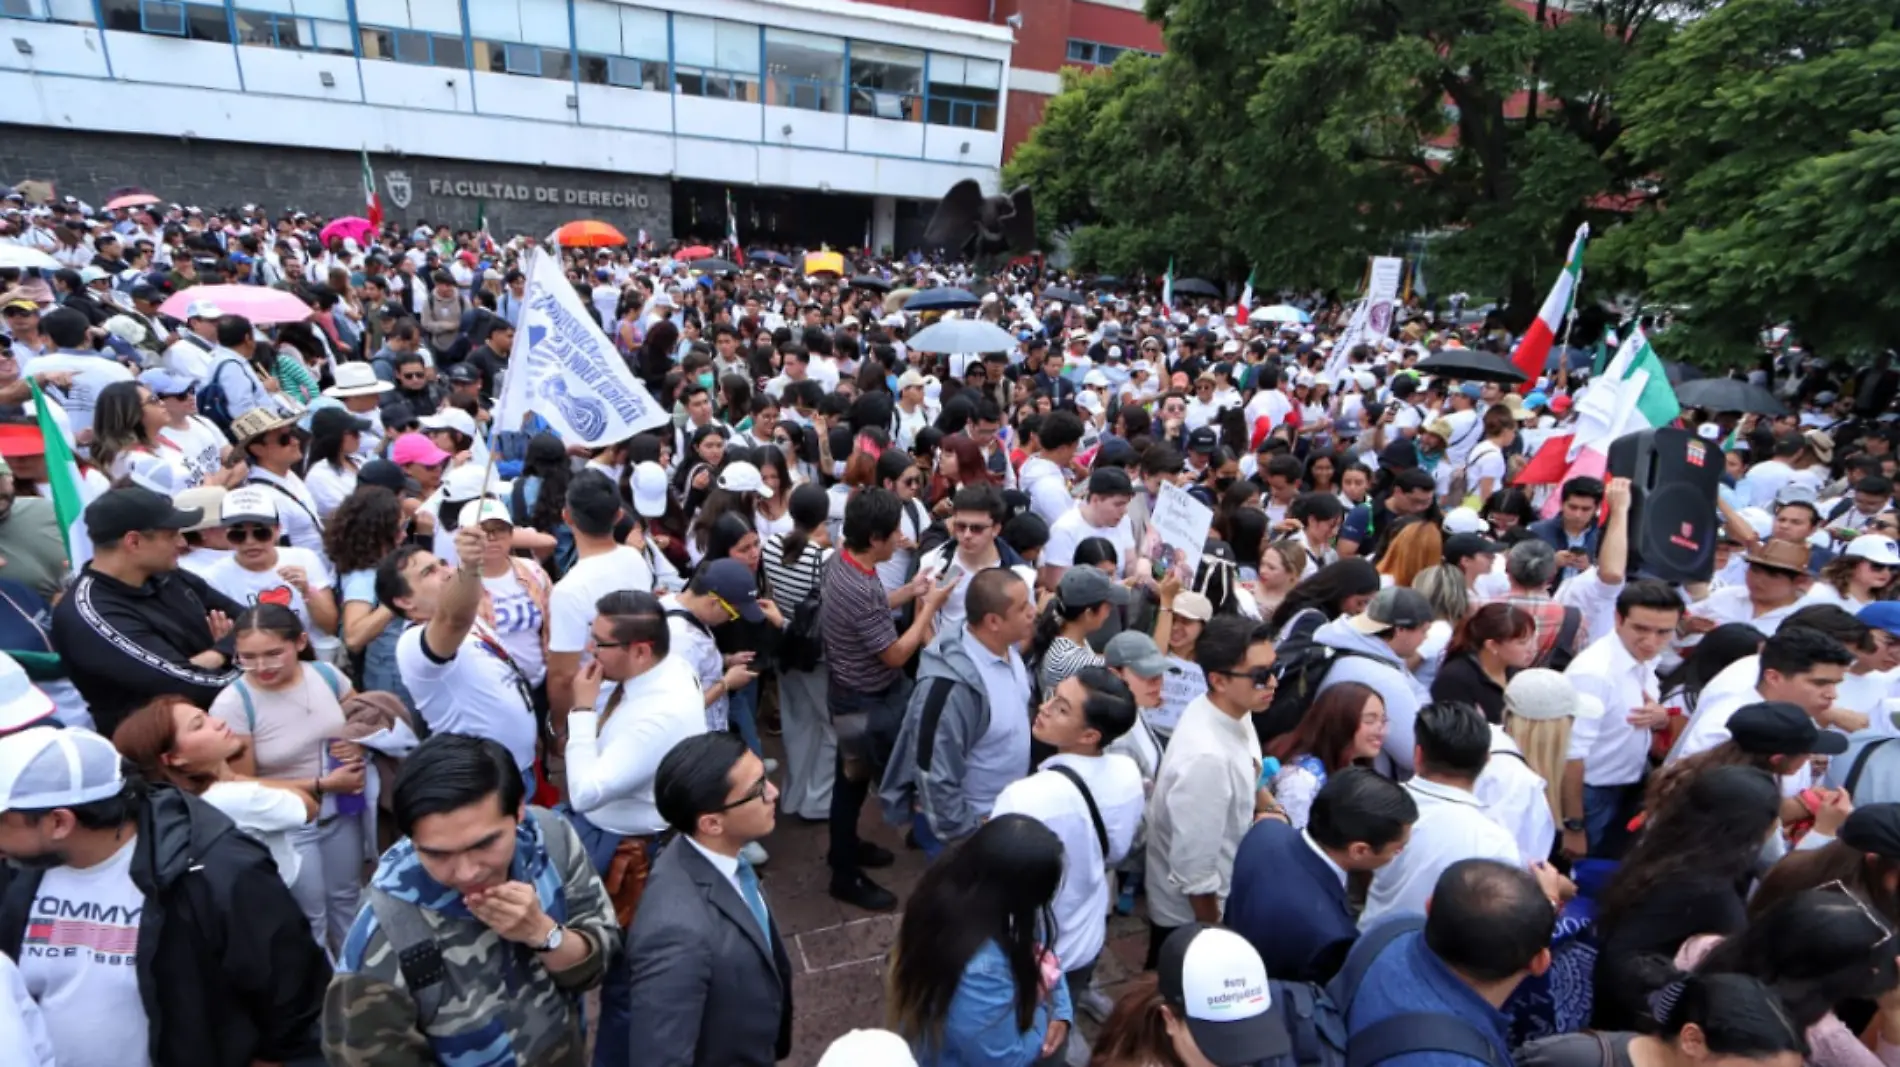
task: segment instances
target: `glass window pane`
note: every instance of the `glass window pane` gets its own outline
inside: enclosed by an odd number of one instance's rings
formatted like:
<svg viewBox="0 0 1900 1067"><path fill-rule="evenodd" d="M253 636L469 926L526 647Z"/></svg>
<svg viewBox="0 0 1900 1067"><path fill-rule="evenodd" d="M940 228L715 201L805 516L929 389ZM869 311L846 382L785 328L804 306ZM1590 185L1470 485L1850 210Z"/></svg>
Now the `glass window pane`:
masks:
<svg viewBox="0 0 1900 1067"><path fill-rule="evenodd" d="M460 35L464 29L458 0L409 0L410 15L414 29L433 31L440 34Z"/></svg>
<svg viewBox="0 0 1900 1067"><path fill-rule="evenodd" d="M922 89L924 58L923 51L855 41L851 45L851 83L857 85L897 92L918 93Z"/></svg>
<svg viewBox="0 0 1900 1067"><path fill-rule="evenodd" d="M534 47L513 44L509 44L502 47L503 68L510 73L529 75L536 75L540 73L541 50Z"/></svg>
<svg viewBox="0 0 1900 1067"><path fill-rule="evenodd" d="M95 12L91 0L47 0L44 7L48 17L57 22L73 24L90 25L95 24ZM37 4L39 0L29 0L33 4Z"/></svg>
<svg viewBox="0 0 1900 1067"><path fill-rule="evenodd" d="M1002 63L995 61L971 59L967 61L966 78L964 84L974 87L996 90L1001 88L1002 80Z"/></svg>
<svg viewBox="0 0 1900 1067"><path fill-rule="evenodd" d="M246 11L289 15L293 13L292 0L242 0L238 6ZM244 11L239 11L239 17L241 24L244 19ZM262 19L253 21L262 23Z"/></svg>
<svg viewBox="0 0 1900 1067"><path fill-rule="evenodd" d="M570 40L567 0L520 0L521 16L521 40L528 43L563 50L568 48ZM471 11L478 5L471 3Z"/></svg>
<svg viewBox="0 0 1900 1067"><path fill-rule="evenodd" d="M673 34L674 62L680 66L708 67L717 65L716 35L713 20L695 16L675 15L673 19Z"/></svg>
<svg viewBox="0 0 1900 1067"><path fill-rule="evenodd" d="M574 31L578 41L588 49L608 55L621 53L620 15L617 6L595 0L574 0Z"/></svg>
<svg viewBox="0 0 1900 1067"><path fill-rule="evenodd" d="M768 28L765 41L767 71L773 85L766 99L773 105L835 112L842 110L842 91L844 43L842 39Z"/></svg>
<svg viewBox="0 0 1900 1067"><path fill-rule="evenodd" d="M469 66L464 40L458 36L452 37L436 34L433 38L433 64L438 67L453 68L465 68Z"/></svg>
<svg viewBox="0 0 1900 1067"><path fill-rule="evenodd" d="M521 40L521 20L517 0L482 0L469 5L468 24L470 36L496 41L508 42Z"/></svg>
<svg viewBox="0 0 1900 1067"><path fill-rule="evenodd" d="M302 16L327 19L343 22L348 22L349 16L347 0L293 0L295 13Z"/></svg>
<svg viewBox="0 0 1900 1067"><path fill-rule="evenodd" d="M410 24L407 0L356 0L358 17L360 24L401 28L408 28Z"/></svg>
<svg viewBox="0 0 1900 1067"><path fill-rule="evenodd" d="M943 84L962 85L965 79L966 61L964 57L932 52L929 59L929 81L933 84Z"/></svg>
<svg viewBox="0 0 1900 1067"><path fill-rule="evenodd" d="M756 26L720 21L716 23L717 41L717 66L725 70L757 74L760 70L759 32Z"/></svg>
<svg viewBox="0 0 1900 1067"><path fill-rule="evenodd" d="M44 0L0 0L0 17L31 19L44 19L47 15Z"/></svg>
<svg viewBox="0 0 1900 1067"><path fill-rule="evenodd" d="M395 58L403 62L427 65L431 60L428 36L412 33L399 33L394 36Z"/></svg>
<svg viewBox="0 0 1900 1067"><path fill-rule="evenodd" d="M620 54L664 62L667 58L668 30L666 12L628 7L620 7L621 36Z"/></svg>

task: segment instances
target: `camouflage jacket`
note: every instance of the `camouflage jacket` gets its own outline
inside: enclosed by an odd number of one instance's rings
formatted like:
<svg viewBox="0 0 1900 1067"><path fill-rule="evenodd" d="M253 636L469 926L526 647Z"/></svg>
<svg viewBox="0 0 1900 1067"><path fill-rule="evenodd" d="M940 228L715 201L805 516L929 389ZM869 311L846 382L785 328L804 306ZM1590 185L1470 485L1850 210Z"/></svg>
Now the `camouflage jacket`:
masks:
<svg viewBox="0 0 1900 1067"><path fill-rule="evenodd" d="M620 933L610 901L574 830L556 814L532 808L533 817L520 822L511 877L535 886L543 911L574 933L584 934L596 949L583 963L558 974L549 972L530 948L503 940L469 913L459 894L437 883L425 873L406 837L383 855L370 887L394 898L393 906L417 908L432 934L443 965L434 1017L422 1020L398 954L369 903L357 917L325 997L322 1048L331 1067L406 1067L429 1064L463 1067L585 1067L582 992L597 985L619 951ZM566 839L549 843L543 837L559 834Z"/></svg>

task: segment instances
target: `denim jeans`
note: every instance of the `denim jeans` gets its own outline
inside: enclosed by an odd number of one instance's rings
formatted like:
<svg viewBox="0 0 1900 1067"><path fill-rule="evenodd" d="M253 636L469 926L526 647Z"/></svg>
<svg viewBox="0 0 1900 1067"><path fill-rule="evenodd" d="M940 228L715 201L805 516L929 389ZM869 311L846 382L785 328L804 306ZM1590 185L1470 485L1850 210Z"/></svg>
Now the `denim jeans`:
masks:
<svg viewBox="0 0 1900 1067"><path fill-rule="evenodd" d="M397 641L407 624L401 620L395 620L366 645L363 651L363 690L371 692L388 692L397 695L416 723L418 736L426 734L426 728L422 727L420 718L416 715L414 702L404 684L396 662Z"/></svg>
<svg viewBox="0 0 1900 1067"><path fill-rule="evenodd" d="M762 745L757 726L757 710L759 705L761 681L756 677L743 688L730 694L728 704L728 717L730 725L735 728L749 749L763 759Z"/></svg>
<svg viewBox="0 0 1900 1067"><path fill-rule="evenodd" d="M1634 816L1643 791L1643 782L1617 786L1584 786L1584 821L1590 857L1603 859L1620 859L1632 837L1627 825Z"/></svg>

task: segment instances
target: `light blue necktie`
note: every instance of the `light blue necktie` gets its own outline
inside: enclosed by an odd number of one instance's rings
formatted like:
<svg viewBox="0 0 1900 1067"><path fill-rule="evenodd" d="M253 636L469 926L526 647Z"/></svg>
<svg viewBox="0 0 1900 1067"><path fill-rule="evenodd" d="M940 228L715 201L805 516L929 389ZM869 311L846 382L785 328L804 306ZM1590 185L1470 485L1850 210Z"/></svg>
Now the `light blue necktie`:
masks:
<svg viewBox="0 0 1900 1067"><path fill-rule="evenodd" d="M741 857L738 868L738 881L743 899L769 942L771 930L770 919L760 891L759 881L754 868L749 862Z"/></svg>

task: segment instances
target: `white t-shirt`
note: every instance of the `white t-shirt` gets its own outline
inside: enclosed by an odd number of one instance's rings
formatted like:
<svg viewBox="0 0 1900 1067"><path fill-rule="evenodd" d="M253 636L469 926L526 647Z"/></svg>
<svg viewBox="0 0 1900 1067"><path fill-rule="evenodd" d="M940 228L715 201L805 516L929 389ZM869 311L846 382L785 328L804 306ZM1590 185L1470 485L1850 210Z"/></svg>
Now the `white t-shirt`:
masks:
<svg viewBox="0 0 1900 1067"><path fill-rule="evenodd" d="M546 678L547 668L541 640L544 619L542 610L511 566L510 572L497 578L483 577L483 585L491 600L496 633L531 685L538 685Z"/></svg>
<svg viewBox="0 0 1900 1067"><path fill-rule="evenodd" d="M419 713L432 732L452 732L493 739L507 748L524 771L533 764L535 744L535 719L522 676L506 655L499 638L478 619L450 658L440 661L423 640L425 625L411 625L397 642L397 666Z"/></svg>
<svg viewBox="0 0 1900 1067"><path fill-rule="evenodd" d="M1420 811L1407 845L1391 863L1375 872L1359 925L1361 930L1369 930L1389 915L1422 915L1441 874L1453 863L1468 859L1489 859L1519 867L1523 862L1516 841L1504 827L1494 820L1474 793L1415 777L1404 785Z"/></svg>
<svg viewBox="0 0 1900 1067"><path fill-rule="evenodd" d="M346 466L339 468L327 462L318 462L311 466L305 476L305 484L316 505L317 516L327 521L337 508L354 490L358 482L356 469Z"/></svg>
<svg viewBox="0 0 1900 1067"><path fill-rule="evenodd" d="M893 592L902 587L911 575L910 570L915 548L895 548L890 558L877 564L875 568L880 580L887 592ZM901 502L899 534L914 546L922 537L930 522L928 510L921 502L913 500Z"/></svg>
<svg viewBox="0 0 1900 1067"><path fill-rule="evenodd" d="M1482 442L1474 447L1466 464L1466 485L1468 494L1477 494L1486 478L1490 480L1490 492L1504 487L1507 467L1505 458L1500 448L1488 442Z"/></svg>
<svg viewBox="0 0 1900 1067"><path fill-rule="evenodd" d="M1108 867L1119 863L1129 852L1142 817L1146 794L1140 769L1133 759L1123 755L1085 756L1057 754L1044 763L1042 771L1005 786L990 809L990 818L1014 812L1035 818L1056 834L1063 844L1063 871L1052 906L1058 932L1054 952L1066 970L1074 970L1098 958L1104 945L1109 899ZM1049 767L1063 765L1082 779L1094 801L1109 840L1105 856L1086 801L1074 782Z"/></svg>
<svg viewBox="0 0 1900 1067"><path fill-rule="evenodd" d="M262 484L277 505L281 529L292 545L309 550L320 556L324 556L323 535L317 503L300 476L293 471L281 477L259 467L252 466L248 484ZM452 553L444 558L454 558Z"/></svg>
<svg viewBox="0 0 1900 1067"><path fill-rule="evenodd" d="M1043 565L1066 567L1073 566L1076 548L1082 541L1092 537L1101 537L1113 543L1117 552L1118 574L1125 576L1130 572L1136 552L1131 522L1126 515L1114 527L1100 527L1089 524L1080 507L1070 509L1051 525L1049 539L1040 558Z"/></svg>
<svg viewBox="0 0 1900 1067"><path fill-rule="evenodd" d="M305 802L292 791L267 785L257 781L230 781L214 783L201 798L232 819L240 829L266 846L276 864L279 875L287 886L294 884L300 872L301 858L289 840L289 832L303 826L309 821Z"/></svg>
<svg viewBox="0 0 1900 1067"><path fill-rule="evenodd" d="M703 691L709 691L722 680L724 673L723 658L712 635L694 620L675 614L686 610L674 596L667 596L660 600L666 611L671 643L671 656L678 656L691 667ZM718 699L705 707L706 729L710 732L724 731L728 726L729 694L722 692Z"/></svg>
<svg viewBox="0 0 1900 1067"><path fill-rule="evenodd" d="M190 486L198 486L209 475L221 469L222 450L230 442L216 426L203 416L190 416L186 428L164 427L158 434L159 443L179 454L179 461L188 473Z"/></svg>
<svg viewBox="0 0 1900 1067"><path fill-rule="evenodd" d="M1026 460L1019 473L1020 486L1031 496L1032 510L1053 528L1058 519L1076 506L1064 473L1053 462L1038 455Z"/></svg>
<svg viewBox="0 0 1900 1067"><path fill-rule="evenodd" d="M1254 425L1263 417L1270 419L1269 428L1276 428L1284 424L1294 408L1290 400L1280 389L1264 389L1257 393L1247 405L1244 412L1250 435Z"/></svg>
<svg viewBox="0 0 1900 1067"><path fill-rule="evenodd" d="M73 375L72 386L63 390L56 388L48 390L67 412L73 431L79 433L91 429L98 395L106 386L117 382L134 380L131 372L111 358L62 351L30 359L20 370L29 377L51 372L67 372Z"/></svg>
<svg viewBox="0 0 1900 1067"><path fill-rule="evenodd" d="M592 623L598 614L597 603L603 596L616 591L653 591L653 574L640 551L618 544L612 551L580 560L554 585L549 602L550 621L548 650L552 653L581 653L586 646Z"/></svg>
<svg viewBox="0 0 1900 1067"><path fill-rule="evenodd" d="M18 961L27 991L41 1009L60 1067L149 1067L149 1024L138 986L136 959L140 920L146 899L129 874L137 840L130 840L109 858L85 870L62 866L46 871L34 899Z"/></svg>
<svg viewBox="0 0 1900 1067"><path fill-rule="evenodd" d="M1479 425L1479 413L1474 409L1446 413L1441 417L1450 425L1451 433L1446 446L1446 460L1455 467L1462 466L1482 439L1482 431Z"/></svg>
<svg viewBox="0 0 1900 1067"><path fill-rule="evenodd" d="M54 1048L42 1013L27 989L18 967L10 958L0 953L0 1061L18 1067L55 1067Z"/></svg>
<svg viewBox="0 0 1900 1067"><path fill-rule="evenodd" d="M332 589L337 582L325 558L301 548L280 546L277 551L278 561L275 567L260 572L243 569L234 553L208 568L204 576L211 586L239 603L251 606L261 603L273 603L288 607L298 616L308 634L321 633L314 623L303 594L279 575L282 568L299 567L304 569L311 590Z"/></svg>

